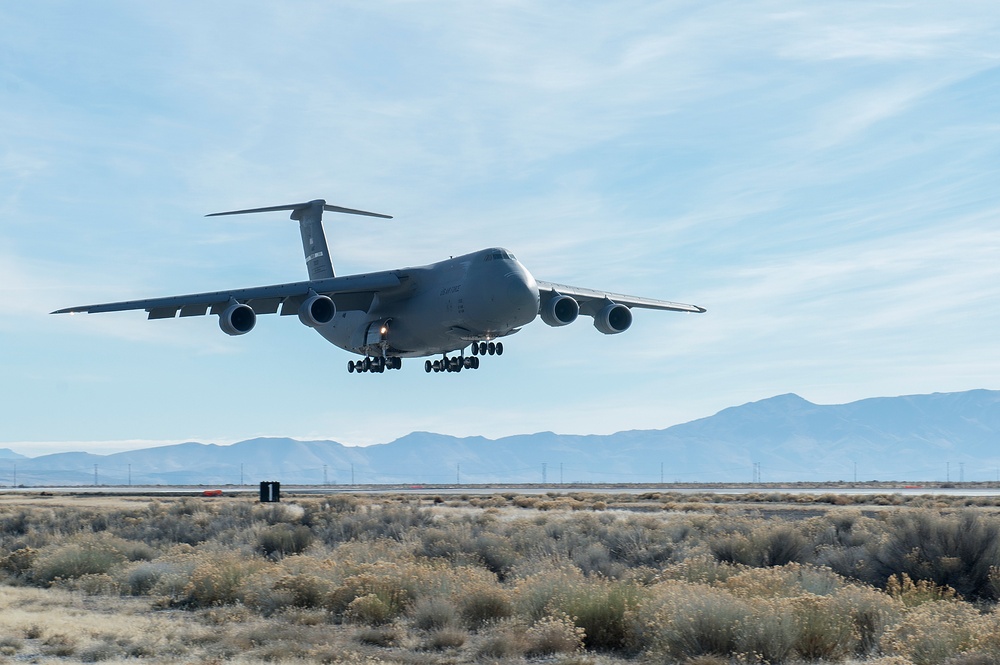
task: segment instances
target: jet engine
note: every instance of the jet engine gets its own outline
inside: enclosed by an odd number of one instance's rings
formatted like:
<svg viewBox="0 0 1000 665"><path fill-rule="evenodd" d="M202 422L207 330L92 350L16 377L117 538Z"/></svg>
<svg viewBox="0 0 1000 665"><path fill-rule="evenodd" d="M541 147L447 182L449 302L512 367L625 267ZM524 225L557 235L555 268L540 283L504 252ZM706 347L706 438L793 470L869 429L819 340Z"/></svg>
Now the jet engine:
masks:
<svg viewBox="0 0 1000 665"><path fill-rule="evenodd" d="M312 295L303 302L298 311L299 320L305 325L314 328L324 325L331 322L336 314L336 305L329 297L321 295Z"/></svg>
<svg viewBox="0 0 1000 665"><path fill-rule="evenodd" d="M558 327L567 325L575 321L579 314L579 305L576 300L569 296L555 295L548 300L542 308L540 314L543 321L549 326Z"/></svg>
<svg viewBox="0 0 1000 665"><path fill-rule="evenodd" d="M613 303L609 303L600 310L594 317L594 326L601 332L605 334L615 334L623 332L630 327L633 319L630 309L624 305Z"/></svg>
<svg viewBox="0 0 1000 665"><path fill-rule="evenodd" d="M221 313L219 323L222 330L227 334L233 336L245 334L249 332L254 328L256 321L256 315L252 308L247 304L233 303Z"/></svg>

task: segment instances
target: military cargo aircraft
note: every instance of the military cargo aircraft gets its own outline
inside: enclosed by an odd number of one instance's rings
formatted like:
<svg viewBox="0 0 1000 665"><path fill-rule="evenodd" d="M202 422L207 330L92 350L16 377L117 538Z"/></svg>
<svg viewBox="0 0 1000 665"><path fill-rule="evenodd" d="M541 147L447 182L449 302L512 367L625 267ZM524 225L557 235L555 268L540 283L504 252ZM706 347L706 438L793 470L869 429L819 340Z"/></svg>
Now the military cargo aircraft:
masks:
<svg viewBox="0 0 1000 665"><path fill-rule="evenodd" d="M632 308L702 313L703 307L539 281L507 250L496 246L424 266L344 276L336 276L322 224L323 211L387 218L392 216L331 205L319 199L303 203L216 213L207 216L288 211L299 224L309 280L299 282L130 301L70 307L52 313L95 313L145 309L149 319L217 315L222 331L233 336L251 332L260 314L294 315L333 344L364 358L347 362L349 373L378 373L401 368L403 358L438 356L424 361L425 372L455 372L479 368L481 357L504 354L503 339L539 317L550 326L566 326L582 315L592 317L595 328L606 335L624 332L633 324Z"/></svg>

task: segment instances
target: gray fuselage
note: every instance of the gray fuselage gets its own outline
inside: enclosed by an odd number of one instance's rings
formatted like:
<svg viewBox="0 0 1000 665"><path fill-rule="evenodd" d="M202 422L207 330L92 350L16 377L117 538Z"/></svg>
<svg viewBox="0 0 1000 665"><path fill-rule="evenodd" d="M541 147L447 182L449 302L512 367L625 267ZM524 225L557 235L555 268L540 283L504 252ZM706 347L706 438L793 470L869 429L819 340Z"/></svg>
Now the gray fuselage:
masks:
<svg viewBox="0 0 1000 665"><path fill-rule="evenodd" d="M367 311L339 311L331 322L315 329L328 341L348 351L369 356L419 357L465 349L472 341L489 340L506 336L535 319L539 311L539 291L535 279L519 261L503 248L490 248L425 266L389 271L400 279L400 288L382 292L373 299Z"/></svg>

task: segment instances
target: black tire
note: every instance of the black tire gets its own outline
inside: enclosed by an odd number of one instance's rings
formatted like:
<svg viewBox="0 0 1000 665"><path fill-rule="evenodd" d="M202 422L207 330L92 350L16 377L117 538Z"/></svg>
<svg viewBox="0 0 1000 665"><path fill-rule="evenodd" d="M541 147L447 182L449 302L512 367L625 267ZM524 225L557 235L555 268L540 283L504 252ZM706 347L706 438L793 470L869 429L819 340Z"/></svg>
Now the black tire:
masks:
<svg viewBox="0 0 1000 665"><path fill-rule="evenodd" d="M426 360L424 365L425 371L426 373L430 373L432 370L432 364L430 360Z"/></svg>
<svg viewBox="0 0 1000 665"><path fill-rule="evenodd" d="M353 360L352 360L348 362L348 372L350 373L354 373L355 369L355 364Z"/></svg>
<svg viewBox="0 0 1000 665"><path fill-rule="evenodd" d="M500 356L504 353L503 344L499 341L496 345L496 355Z"/></svg>

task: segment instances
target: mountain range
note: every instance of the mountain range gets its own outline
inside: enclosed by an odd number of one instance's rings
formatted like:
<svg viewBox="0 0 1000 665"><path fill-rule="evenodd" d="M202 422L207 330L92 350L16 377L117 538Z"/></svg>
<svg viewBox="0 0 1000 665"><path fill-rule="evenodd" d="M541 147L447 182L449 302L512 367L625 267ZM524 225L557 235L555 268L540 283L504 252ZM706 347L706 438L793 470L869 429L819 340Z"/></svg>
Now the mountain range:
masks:
<svg viewBox="0 0 1000 665"><path fill-rule="evenodd" d="M304 441L282 438L260 438L224 445L191 442L106 455L81 452L52 454L31 458L0 448L0 486L20 485L33 486L84 485L236 485L274 479L285 484L337 485L366 484L612 483L818 482L823 481L1000 481L1000 391L974 390L965 392L873 398L840 405L816 405L792 393L725 409L715 415L660 430L635 430L606 435L562 435L546 432L493 439L415 432L389 443L364 447L349 446L333 441Z"/></svg>

